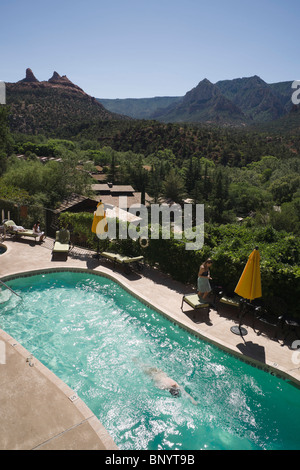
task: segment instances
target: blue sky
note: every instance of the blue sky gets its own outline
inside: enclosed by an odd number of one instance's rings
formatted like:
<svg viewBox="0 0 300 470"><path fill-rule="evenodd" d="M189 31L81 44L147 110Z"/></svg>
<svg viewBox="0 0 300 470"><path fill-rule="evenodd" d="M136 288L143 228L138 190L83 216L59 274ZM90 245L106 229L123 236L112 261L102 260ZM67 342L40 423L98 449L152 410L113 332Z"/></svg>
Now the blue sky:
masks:
<svg viewBox="0 0 300 470"><path fill-rule="evenodd" d="M298 54L299 46L300 0L150 0L51 0L0 0L0 56L0 80L12 83L23 78L27 67L31 68L38 80L48 80L55 70L83 88L90 95L101 98L135 98L159 96L182 96L206 77L214 84L219 80L258 75L268 83L300 79Z"/></svg>

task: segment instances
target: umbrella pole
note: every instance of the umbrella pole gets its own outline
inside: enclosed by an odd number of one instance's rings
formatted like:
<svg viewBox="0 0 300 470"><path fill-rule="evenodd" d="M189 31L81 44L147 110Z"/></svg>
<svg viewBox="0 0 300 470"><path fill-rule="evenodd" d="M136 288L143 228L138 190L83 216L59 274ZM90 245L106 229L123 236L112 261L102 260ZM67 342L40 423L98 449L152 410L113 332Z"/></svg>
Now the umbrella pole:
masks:
<svg viewBox="0 0 300 470"><path fill-rule="evenodd" d="M240 317L239 325L231 328L231 331L235 334L242 336L242 337L247 334L247 330L241 327L242 318L243 318L247 311L246 304L247 299L250 301L256 298L261 297L261 280L260 275L259 264L260 256L258 251L258 247L257 245L250 255L247 262L239 281L234 291L243 298L243 305ZM252 291L253 283L255 288Z"/></svg>
<svg viewBox="0 0 300 470"><path fill-rule="evenodd" d="M243 303L242 309L239 320L239 324L231 327L231 332L242 337L242 338L248 334L248 332L245 328L241 326L242 320L246 313L246 304L244 300Z"/></svg>
<svg viewBox="0 0 300 470"><path fill-rule="evenodd" d="M100 253L99 244L99 239L97 236L97 251L95 255L93 255L93 258L95 258L99 260L100 256L99 257Z"/></svg>

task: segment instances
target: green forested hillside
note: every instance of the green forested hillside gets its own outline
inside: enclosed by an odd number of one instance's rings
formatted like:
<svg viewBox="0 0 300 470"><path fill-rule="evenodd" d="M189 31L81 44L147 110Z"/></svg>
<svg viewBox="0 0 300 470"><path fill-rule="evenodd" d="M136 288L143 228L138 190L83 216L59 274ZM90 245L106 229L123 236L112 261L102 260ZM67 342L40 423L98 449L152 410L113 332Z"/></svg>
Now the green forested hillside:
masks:
<svg viewBox="0 0 300 470"><path fill-rule="evenodd" d="M165 108L178 101L182 98L180 97L155 97L153 98L140 98L136 99L132 98L120 99L104 99L98 98L97 100L108 110L114 113L125 115L137 119L151 119L154 114L158 109Z"/></svg>
<svg viewBox="0 0 300 470"><path fill-rule="evenodd" d="M44 134L54 136L58 134L69 133L69 129L97 119L107 120L124 118L109 112L94 98L86 94L78 87L67 84L55 84L47 82L19 82L17 83L6 83L7 104L10 108L10 127L12 131L30 134Z"/></svg>
<svg viewBox="0 0 300 470"><path fill-rule="evenodd" d="M145 121L118 122L114 121L105 122L99 121L92 124L79 131L74 137L77 141L84 140L95 140L102 146L109 146L118 151L131 151L135 153L141 153L146 156L157 151L168 149L172 151L179 167L184 159L191 157L203 157L226 166L243 166L249 162L258 160L265 155L272 155L284 158L298 154L300 150L300 137L294 136L259 132L259 130L228 128L205 126L170 124L164 124L154 121Z"/></svg>

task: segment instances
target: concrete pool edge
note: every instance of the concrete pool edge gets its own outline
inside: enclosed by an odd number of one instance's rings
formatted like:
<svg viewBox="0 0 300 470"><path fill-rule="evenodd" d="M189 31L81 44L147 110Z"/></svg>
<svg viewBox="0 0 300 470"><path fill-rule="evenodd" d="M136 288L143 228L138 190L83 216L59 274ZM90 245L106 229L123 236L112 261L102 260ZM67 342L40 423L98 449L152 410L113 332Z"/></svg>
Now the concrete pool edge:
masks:
<svg viewBox="0 0 300 470"><path fill-rule="evenodd" d="M208 342L234 356L238 359L260 369L277 376L285 380L288 380L298 387L300 388L300 380L283 367L276 363L266 360L263 362L252 357L244 354L236 350L229 344L219 338L216 339L214 336L207 332L200 331L200 328L192 328L190 324L182 319L176 318L149 299L142 295L135 289L124 281L119 279L114 273L109 273L99 270L68 266L70 267L63 267L45 268L27 271L23 271L5 276L0 278L3 282L22 277L28 277L34 275L58 272L79 272L88 273L99 276L105 277L115 282L128 292L146 305L154 310L166 318L171 322L186 330L191 334L203 340Z"/></svg>
<svg viewBox="0 0 300 470"><path fill-rule="evenodd" d="M118 450L117 446L108 432L80 397L67 385L17 341L4 330L0 329L0 339L5 345L5 355L13 364L18 363L18 373L22 367L21 376L27 376L23 383L24 387L15 390L14 403L19 396L23 399L18 401L23 405L17 405L17 409L23 409L26 419L31 423L32 429L39 428L39 432L27 437L21 447L17 444L6 446L10 439L9 433L17 434L19 429L22 425L24 417L12 415L14 424L11 428L6 421L6 445L0 449L5 450L86 450L90 449L97 450ZM54 427L50 425L38 426L33 422L34 418L28 418L32 405L43 421L43 410L40 406L48 409L47 415L52 412L53 421L59 421L59 425ZM16 377L8 371L9 381L3 386L16 382ZM27 399L25 392L30 381L30 398L34 403ZM5 367L6 363L2 363L0 367ZM46 381L46 387L42 386ZM37 402L41 399L41 405Z"/></svg>

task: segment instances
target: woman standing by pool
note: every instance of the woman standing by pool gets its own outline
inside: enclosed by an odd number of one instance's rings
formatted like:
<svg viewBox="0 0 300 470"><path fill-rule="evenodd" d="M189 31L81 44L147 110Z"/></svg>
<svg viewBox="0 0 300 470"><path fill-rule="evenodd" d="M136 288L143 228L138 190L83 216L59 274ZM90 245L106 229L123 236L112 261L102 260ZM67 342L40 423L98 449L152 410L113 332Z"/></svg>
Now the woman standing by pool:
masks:
<svg viewBox="0 0 300 470"><path fill-rule="evenodd" d="M198 296L203 298L201 299L205 299L212 289L209 280L213 279L210 276L210 270L209 270L212 264L212 261L209 257L200 267L198 275L197 284L198 292Z"/></svg>

